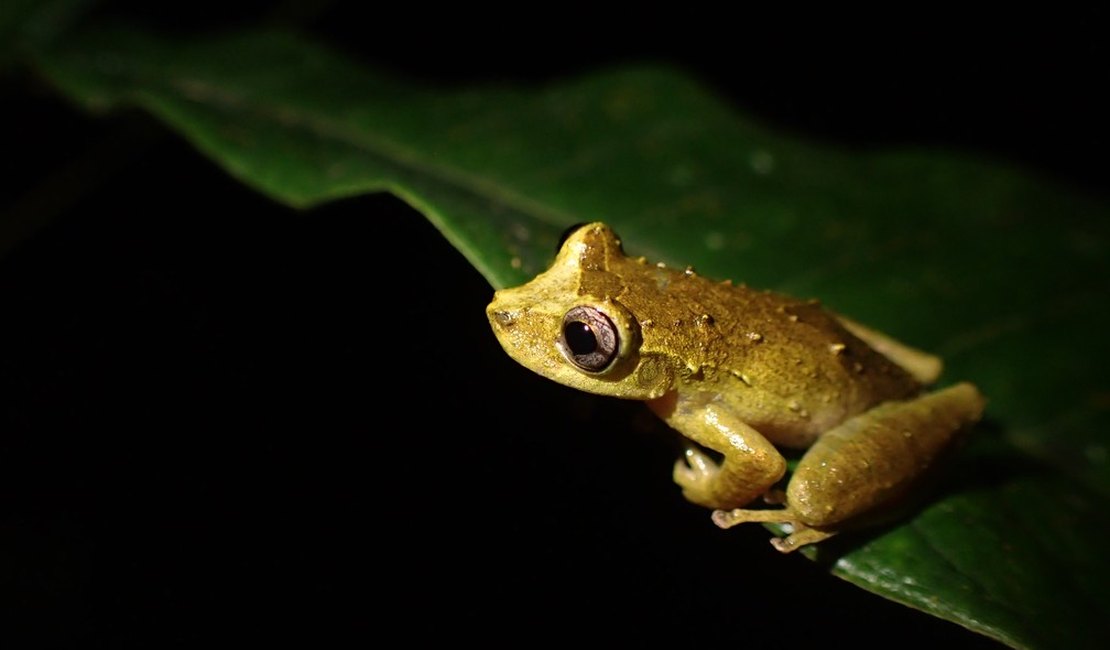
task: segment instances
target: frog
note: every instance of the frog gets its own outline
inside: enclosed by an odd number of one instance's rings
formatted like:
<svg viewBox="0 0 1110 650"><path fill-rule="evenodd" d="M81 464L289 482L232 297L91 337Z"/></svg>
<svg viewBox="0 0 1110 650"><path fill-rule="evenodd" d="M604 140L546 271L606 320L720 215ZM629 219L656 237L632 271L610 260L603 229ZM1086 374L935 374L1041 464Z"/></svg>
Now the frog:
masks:
<svg viewBox="0 0 1110 650"><path fill-rule="evenodd" d="M671 473L686 500L713 510L711 520L722 529L750 522L781 525L786 537L771 537L772 546L785 553L815 544L890 510L909 493L982 416L986 401L977 387L967 381L932 390L944 367L941 359L825 308L819 301L798 299L779 293L704 277L689 267L679 268L625 254L620 237L603 221L572 228L549 268L522 285L496 291L485 312L498 342L512 359L545 378L581 391L642 402L690 442ZM801 454L783 490L788 454Z"/></svg>

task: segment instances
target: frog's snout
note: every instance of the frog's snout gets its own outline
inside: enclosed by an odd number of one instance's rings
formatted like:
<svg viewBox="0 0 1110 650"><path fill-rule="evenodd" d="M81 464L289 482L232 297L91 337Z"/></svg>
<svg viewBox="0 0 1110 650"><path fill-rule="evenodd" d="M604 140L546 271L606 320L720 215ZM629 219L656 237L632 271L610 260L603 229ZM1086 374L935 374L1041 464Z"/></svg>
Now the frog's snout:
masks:
<svg viewBox="0 0 1110 650"><path fill-rule="evenodd" d="M519 317L519 310L511 308L505 301L501 292L496 292L494 299L486 308L487 318L495 330L503 330L512 327Z"/></svg>
<svg viewBox="0 0 1110 650"><path fill-rule="evenodd" d="M494 329L499 331L509 329L520 322L522 311L520 301L513 289L502 289L494 292L493 300L486 307L487 318Z"/></svg>

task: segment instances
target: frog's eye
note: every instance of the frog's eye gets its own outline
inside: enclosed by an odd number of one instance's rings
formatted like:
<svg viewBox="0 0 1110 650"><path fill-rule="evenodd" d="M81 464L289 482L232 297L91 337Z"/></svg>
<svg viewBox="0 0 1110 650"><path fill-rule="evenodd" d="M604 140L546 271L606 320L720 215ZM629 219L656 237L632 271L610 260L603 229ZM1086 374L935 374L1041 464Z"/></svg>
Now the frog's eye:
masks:
<svg viewBox="0 0 1110 650"><path fill-rule="evenodd" d="M587 372L598 373L607 369L616 358L619 345L619 338L617 329L609 318L598 309L588 306L578 306L569 310L564 316L561 334L558 343L564 355L578 368Z"/></svg>

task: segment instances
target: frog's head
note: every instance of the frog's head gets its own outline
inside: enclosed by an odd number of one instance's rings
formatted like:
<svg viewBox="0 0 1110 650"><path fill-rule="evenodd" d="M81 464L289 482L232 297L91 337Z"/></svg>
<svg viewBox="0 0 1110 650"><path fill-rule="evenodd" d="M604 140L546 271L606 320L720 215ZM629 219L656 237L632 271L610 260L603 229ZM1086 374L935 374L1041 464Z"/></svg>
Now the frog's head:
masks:
<svg viewBox="0 0 1110 650"><path fill-rule="evenodd" d="M642 335L637 319L620 301L622 282L618 275L610 271L611 264L624 259L619 239L609 227L600 222L580 227L568 236L550 268L522 286L497 291L486 313L499 341L510 356L534 372L565 385L598 394L644 400L662 396L673 384L673 371L666 358L641 352Z"/></svg>

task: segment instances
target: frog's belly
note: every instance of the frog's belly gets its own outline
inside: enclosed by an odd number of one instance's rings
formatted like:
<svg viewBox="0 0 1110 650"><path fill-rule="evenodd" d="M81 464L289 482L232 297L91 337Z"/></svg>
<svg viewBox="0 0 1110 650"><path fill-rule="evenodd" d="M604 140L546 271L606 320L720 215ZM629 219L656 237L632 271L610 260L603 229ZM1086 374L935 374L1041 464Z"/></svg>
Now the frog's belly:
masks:
<svg viewBox="0 0 1110 650"><path fill-rule="evenodd" d="M791 421L781 416L772 420L758 421L749 424L776 446L797 449L805 449L812 445L814 441L826 431L844 421L845 417L835 417L823 418L817 421L802 419Z"/></svg>
<svg viewBox="0 0 1110 650"><path fill-rule="evenodd" d="M865 397L857 394L843 400L814 400L786 399L770 395L763 395L760 399L748 400L743 404L730 405L744 422L755 429L776 446L798 449L809 448L817 438L846 420L873 407L882 402L909 397L909 394L886 395L882 394L871 397Z"/></svg>
<svg viewBox="0 0 1110 650"><path fill-rule="evenodd" d="M805 449L812 445L815 440L826 431L834 427L849 416L829 412L817 418L805 411L798 413L787 412L764 417L754 416L744 417L745 422L761 433L764 437L777 446L798 449Z"/></svg>

